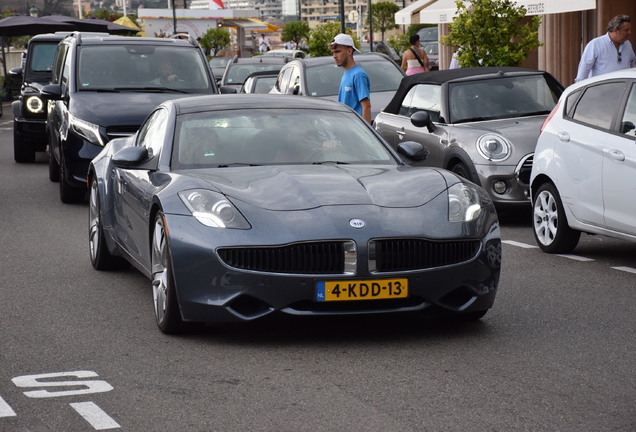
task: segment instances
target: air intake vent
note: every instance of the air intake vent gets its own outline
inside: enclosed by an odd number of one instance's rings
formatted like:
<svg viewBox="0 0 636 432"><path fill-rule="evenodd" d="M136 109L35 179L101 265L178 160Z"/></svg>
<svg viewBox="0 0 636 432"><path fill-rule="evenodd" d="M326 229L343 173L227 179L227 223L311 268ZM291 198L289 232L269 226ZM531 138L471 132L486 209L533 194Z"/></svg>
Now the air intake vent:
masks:
<svg viewBox="0 0 636 432"><path fill-rule="evenodd" d="M111 126L106 128L107 136L112 139L130 136L134 135L140 127L139 125L131 125L133 126L127 125L129 126Z"/></svg>
<svg viewBox="0 0 636 432"><path fill-rule="evenodd" d="M455 241L449 242L418 239L388 239L370 241L370 272L391 272L426 269L462 263L473 259L480 250L481 241L477 240L467 241Z"/></svg>
<svg viewBox="0 0 636 432"><path fill-rule="evenodd" d="M218 254L222 261L228 266L240 269L264 272L290 274L344 274L355 268L355 262L356 256L354 243L349 241L333 241L331 242L315 242L301 243L279 246L235 248L223 248L218 250Z"/></svg>

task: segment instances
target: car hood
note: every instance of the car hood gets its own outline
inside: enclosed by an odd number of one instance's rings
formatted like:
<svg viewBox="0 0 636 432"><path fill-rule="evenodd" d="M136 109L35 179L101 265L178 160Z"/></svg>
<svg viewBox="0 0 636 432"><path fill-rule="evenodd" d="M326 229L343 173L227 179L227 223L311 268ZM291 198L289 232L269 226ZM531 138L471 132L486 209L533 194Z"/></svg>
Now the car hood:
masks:
<svg viewBox="0 0 636 432"><path fill-rule="evenodd" d="M371 109L372 113L371 118L374 119L389 103L392 99L395 94L395 91L384 91L380 92L371 92L370 96L371 104ZM338 101L338 95L331 96L323 96L322 98L331 100Z"/></svg>
<svg viewBox="0 0 636 432"><path fill-rule="evenodd" d="M537 141L540 134L540 129L547 116L547 115L485 121L461 124L455 125L451 138L457 137L466 133L476 134L475 138L486 133L496 133L506 138L520 151L532 152L536 146Z"/></svg>
<svg viewBox="0 0 636 432"><path fill-rule="evenodd" d="M77 92L72 96L69 108L71 114L89 122L105 127L116 125L140 125L155 107L165 101L182 97L192 96L191 94L167 93L123 92L117 93Z"/></svg>
<svg viewBox="0 0 636 432"><path fill-rule="evenodd" d="M447 189L446 179L441 173L434 169L403 166L356 166L325 164L321 165L302 165L218 168L211 170L195 170L179 173L185 177L183 186L189 189L198 187L218 190L238 204L237 200L265 209L282 211L301 210L324 206L345 205L372 205L395 208L417 207L425 204Z"/></svg>

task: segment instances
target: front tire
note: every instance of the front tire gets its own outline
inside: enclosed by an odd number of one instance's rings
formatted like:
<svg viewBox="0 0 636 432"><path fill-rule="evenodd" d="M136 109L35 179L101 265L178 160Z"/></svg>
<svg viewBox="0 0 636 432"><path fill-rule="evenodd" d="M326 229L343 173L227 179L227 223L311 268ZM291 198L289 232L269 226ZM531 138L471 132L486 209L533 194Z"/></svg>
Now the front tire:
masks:
<svg viewBox="0 0 636 432"><path fill-rule="evenodd" d="M100 208L97 180L92 179L89 200L89 246L91 262L92 266L97 270L103 270L126 269L130 267L129 263L121 257L115 256L110 253L107 247L105 239Z"/></svg>
<svg viewBox="0 0 636 432"><path fill-rule="evenodd" d="M159 211L155 218L154 227L152 235L152 244L151 255L152 265L151 269L152 275L152 283L154 307L157 326L163 333L170 334L176 334L184 331L186 327L186 323L181 318L174 280L171 258L166 231L163 213Z"/></svg>
<svg viewBox="0 0 636 432"><path fill-rule="evenodd" d="M35 160L35 152L32 144L25 141L18 133L16 129L16 124L14 123L13 141L14 149L14 158L15 162L20 163L33 163Z"/></svg>
<svg viewBox="0 0 636 432"><path fill-rule="evenodd" d="M533 197L533 232L538 245L545 253L566 253L570 252L577 246L580 236L580 231L574 230L569 227L561 198L555 186L550 183L545 183L539 187L536 193Z"/></svg>
<svg viewBox="0 0 636 432"><path fill-rule="evenodd" d="M66 169L65 164L64 157L60 151L59 172L59 178L60 200L64 203L79 203L84 202L86 193L84 189L75 187L70 184L66 179Z"/></svg>

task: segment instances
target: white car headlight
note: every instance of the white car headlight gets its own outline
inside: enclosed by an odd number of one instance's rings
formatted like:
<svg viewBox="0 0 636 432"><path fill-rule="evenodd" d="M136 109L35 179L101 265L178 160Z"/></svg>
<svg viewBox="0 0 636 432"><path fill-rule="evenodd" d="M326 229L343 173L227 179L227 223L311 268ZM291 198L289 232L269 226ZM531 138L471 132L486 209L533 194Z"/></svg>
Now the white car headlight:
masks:
<svg viewBox="0 0 636 432"><path fill-rule="evenodd" d="M178 195L195 218L204 225L217 228L250 229L251 226L244 217L229 200L222 195L208 190L200 189L179 192Z"/></svg>
<svg viewBox="0 0 636 432"><path fill-rule="evenodd" d="M43 109L44 105L42 100L37 96L30 96L26 101L26 107L28 111L35 114L44 112L43 111Z"/></svg>
<svg viewBox="0 0 636 432"><path fill-rule="evenodd" d="M91 123L69 114L69 125L75 133L93 144L101 146L105 146L106 142L103 140L99 130L99 125Z"/></svg>
<svg viewBox="0 0 636 432"><path fill-rule="evenodd" d="M477 148L481 156L488 160L497 162L505 160L510 156L511 148L510 142L505 138L503 136L491 133L483 135L477 140Z"/></svg>
<svg viewBox="0 0 636 432"><path fill-rule="evenodd" d="M469 222L478 218L483 208L492 203L491 198L477 186L471 183L465 183L461 182L455 184L448 189L448 217L450 222Z"/></svg>

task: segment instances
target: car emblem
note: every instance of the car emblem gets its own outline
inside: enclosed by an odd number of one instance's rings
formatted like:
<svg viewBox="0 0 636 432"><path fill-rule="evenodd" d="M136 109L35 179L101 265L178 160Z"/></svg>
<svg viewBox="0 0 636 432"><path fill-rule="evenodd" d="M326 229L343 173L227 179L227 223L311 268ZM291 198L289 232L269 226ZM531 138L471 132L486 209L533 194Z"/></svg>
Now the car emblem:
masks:
<svg viewBox="0 0 636 432"><path fill-rule="evenodd" d="M363 220L359 219L351 219L350 221L350 225L354 228L359 229L364 227L365 226L365 222Z"/></svg>

